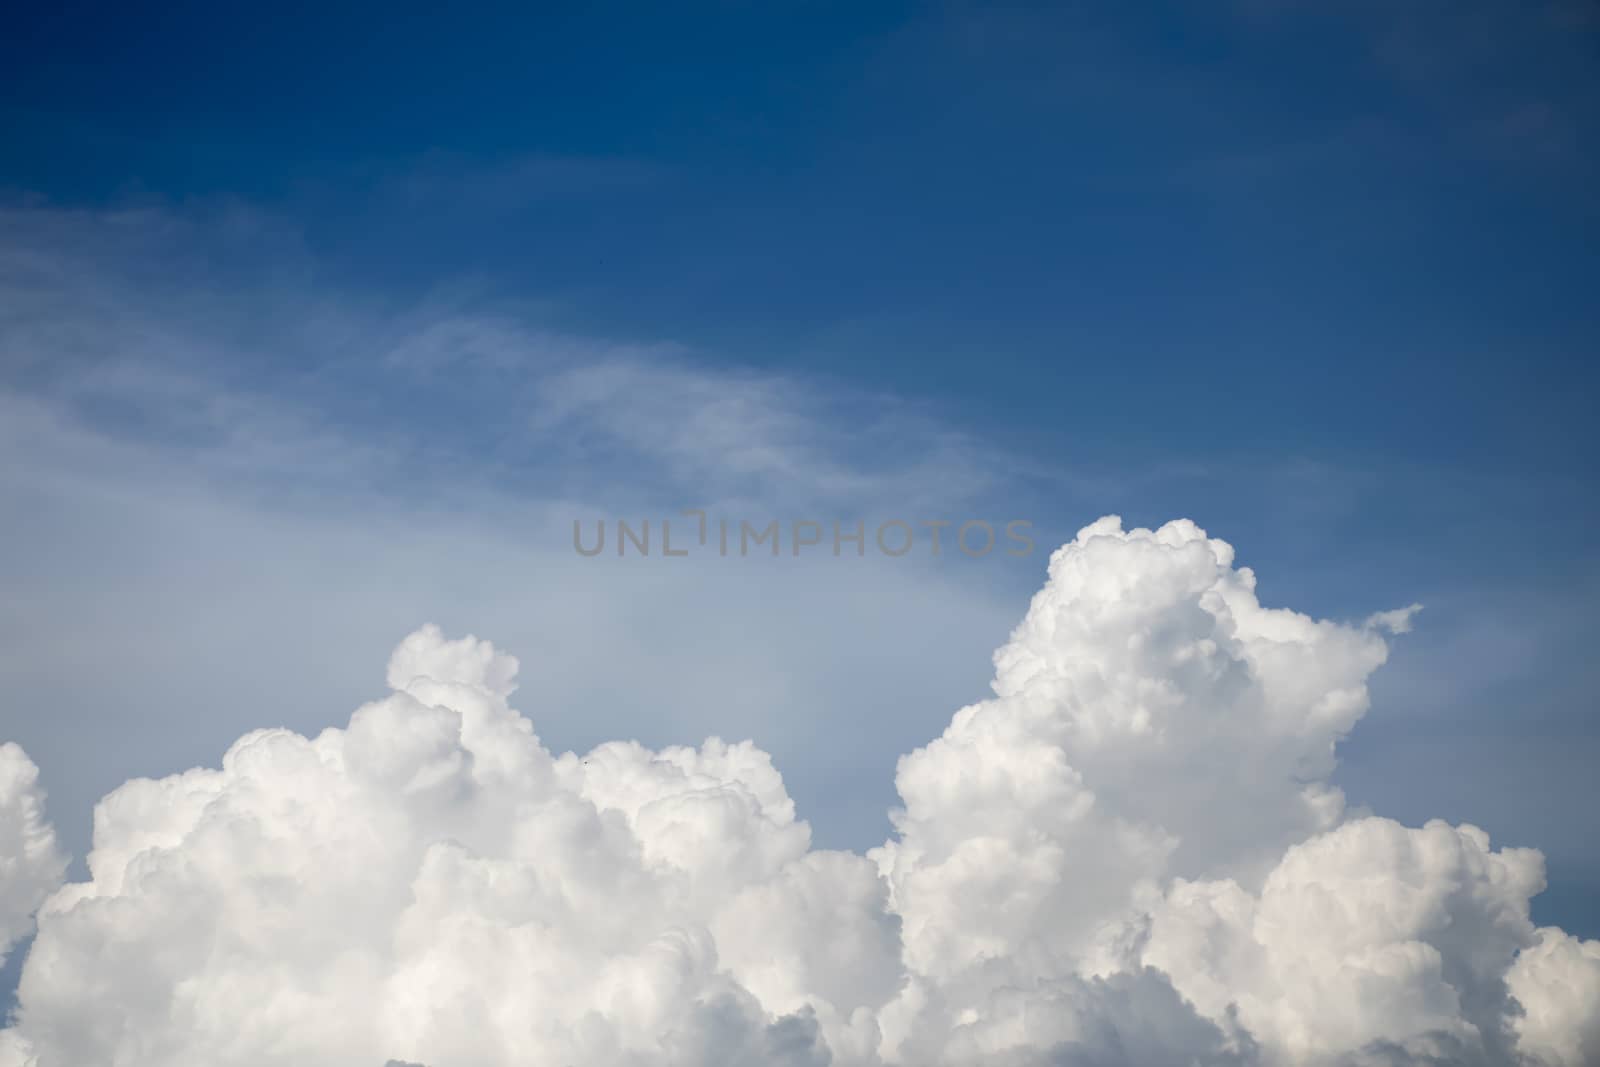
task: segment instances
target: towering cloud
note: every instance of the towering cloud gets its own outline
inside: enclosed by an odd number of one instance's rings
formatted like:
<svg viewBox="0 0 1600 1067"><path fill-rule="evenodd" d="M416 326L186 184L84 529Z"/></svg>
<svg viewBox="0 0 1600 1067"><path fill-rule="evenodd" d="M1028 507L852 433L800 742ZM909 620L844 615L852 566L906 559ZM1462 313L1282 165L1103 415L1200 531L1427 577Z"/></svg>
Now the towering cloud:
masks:
<svg viewBox="0 0 1600 1067"><path fill-rule="evenodd" d="M67 861L57 846L55 834L45 818L43 792L38 785L38 770L20 747L12 743L0 744L0 963L15 943L31 930L33 914L45 897L62 883Z"/></svg>
<svg viewBox="0 0 1600 1067"><path fill-rule="evenodd" d="M214 769L123 785L98 806L89 882L61 887L41 906L13 1028L0 1034L2 1067L419 1064L1139 1065L1466 1063L1574 1067L1596 1062L1600 946L1530 925L1527 902L1544 884L1537 852L1495 848L1477 828L1347 818L1331 777L1336 745L1367 710L1366 682L1413 608L1350 627L1262 606L1230 546L1185 521L1133 532L1106 518L1053 554L1049 580L996 660L995 697L959 711L941 737L900 761L894 837L867 856L814 849L768 756L748 742L653 751L618 741L581 756L550 754L510 703L517 663L486 642L423 629L403 641L389 664L390 694L313 739L274 729L241 738ZM38 816L30 763L3 748L0 777L6 929L19 928L61 869L28 861L46 835Z"/></svg>

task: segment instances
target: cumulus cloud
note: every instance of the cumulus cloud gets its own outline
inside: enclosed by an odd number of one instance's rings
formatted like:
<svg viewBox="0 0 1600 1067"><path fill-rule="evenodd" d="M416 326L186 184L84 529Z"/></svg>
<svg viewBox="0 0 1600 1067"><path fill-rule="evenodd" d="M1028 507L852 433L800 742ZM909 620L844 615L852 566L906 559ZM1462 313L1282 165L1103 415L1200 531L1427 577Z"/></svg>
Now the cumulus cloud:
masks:
<svg viewBox="0 0 1600 1067"><path fill-rule="evenodd" d="M32 930L33 914L47 895L61 884L67 865L52 828L44 816L44 794L38 783L38 769L19 746L13 743L0 744L0 963L15 944Z"/></svg>
<svg viewBox="0 0 1600 1067"><path fill-rule="evenodd" d="M1337 744L1368 709L1367 683L1413 608L1348 626L1262 605L1231 547L1186 521L1128 531L1108 517L1053 554L1048 581L995 661L994 697L958 711L943 735L899 761L893 837L868 855L815 849L771 759L749 741L651 750L627 741L557 756L511 705L517 662L487 642L424 628L404 640L389 664L389 694L314 738L272 729L241 737L216 768L124 784L98 805L88 881L59 888L42 906L12 1028L0 1034L0 1065L528 1064L1297 1065L1464 1063L1573 1067L1593 1062L1600 1005L1600 946L1531 926L1527 901L1544 886L1539 853L1493 846L1478 828L1348 817L1331 777Z"/></svg>
<svg viewBox="0 0 1600 1067"><path fill-rule="evenodd" d="M1544 1064L1589 1065L1600 1063L1600 941L1582 941L1548 926L1537 931L1537 941L1519 955L1507 977L1510 990L1525 1011L1513 1023L1521 1048Z"/></svg>
<svg viewBox="0 0 1600 1067"><path fill-rule="evenodd" d="M1233 881L1177 882L1157 909L1143 959L1169 973L1178 989L1211 1019L1236 1018L1267 1046L1284 1051L1291 1062L1336 1062L1338 1055L1384 1048L1411 1061L1460 1058L1469 1062L1513 1063L1507 1025L1513 1016L1505 975L1519 951L1532 943L1527 900L1543 887L1542 858L1531 850L1492 851L1486 834L1472 826L1452 827L1438 820L1414 830L1384 819L1367 817L1291 848L1255 894Z"/></svg>

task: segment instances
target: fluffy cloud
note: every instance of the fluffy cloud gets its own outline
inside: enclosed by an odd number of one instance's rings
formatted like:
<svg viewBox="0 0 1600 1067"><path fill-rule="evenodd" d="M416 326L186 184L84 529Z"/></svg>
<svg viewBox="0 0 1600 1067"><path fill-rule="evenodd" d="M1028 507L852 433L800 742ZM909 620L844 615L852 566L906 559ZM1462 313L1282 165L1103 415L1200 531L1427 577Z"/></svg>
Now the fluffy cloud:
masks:
<svg viewBox="0 0 1600 1067"><path fill-rule="evenodd" d="M1256 895L1232 881L1176 882L1155 914L1143 960L1169 973L1176 987L1210 1018L1236 1018L1267 1046L1282 1050L1292 1062L1331 1062L1342 1053L1383 1048L1426 1063L1430 1057L1497 1063L1513 1062L1508 1024L1513 1016L1505 975L1519 951L1533 943L1527 901L1543 887L1542 859L1532 850L1491 851L1486 834L1471 826L1453 828L1438 820L1412 830L1386 819L1359 819L1290 849Z"/></svg>
<svg viewBox="0 0 1600 1067"><path fill-rule="evenodd" d="M34 912L47 895L61 884L66 868L66 860L57 845L54 831L45 818L43 791L39 788L37 768L18 745L10 743L0 744L0 963L14 944L31 930Z"/></svg>
<svg viewBox="0 0 1600 1067"><path fill-rule="evenodd" d="M1600 1063L1600 941L1580 941L1555 928L1538 929L1536 943L1519 955L1507 978L1511 992L1525 1010L1513 1023L1521 1048L1542 1062L1570 1067Z"/></svg>
<svg viewBox="0 0 1600 1067"><path fill-rule="evenodd" d="M1537 852L1494 848L1477 828L1346 818L1331 776L1336 745L1368 708L1366 682L1413 611L1383 612L1354 627L1263 607L1229 546L1185 521L1133 532L1106 518L1053 554L1048 582L996 660L995 697L959 711L941 737L900 761L893 838L867 856L813 849L771 759L749 742L651 751L631 742L555 756L510 704L517 662L486 642L423 629L404 641L389 663L390 694L313 739L274 729L240 738L215 769L126 783L97 807L89 881L60 888L41 906L13 1028L0 1034L0 1066L470 1064L1108 1065L1470 1063L1574 1067L1593 1062L1600 1005L1600 946L1531 927L1527 902L1544 884ZM9 865L3 899L26 916L50 878L14 895ZM40 835L36 802L23 816L23 844Z"/></svg>

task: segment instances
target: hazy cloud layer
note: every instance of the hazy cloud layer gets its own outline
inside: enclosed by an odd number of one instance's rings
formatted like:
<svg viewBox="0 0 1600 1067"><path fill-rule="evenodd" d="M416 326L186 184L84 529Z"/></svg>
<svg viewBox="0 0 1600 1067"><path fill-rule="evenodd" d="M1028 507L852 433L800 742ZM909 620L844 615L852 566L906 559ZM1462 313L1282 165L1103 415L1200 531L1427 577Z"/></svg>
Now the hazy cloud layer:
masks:
<svg viewBox="0 0 1600 1067"><path fill-rule="evenodd" d="M1356 627L1262 606L1230 546L1185 521L1131 532L1106 518L1052 556L1049 581L996 659L995 697L958 711L941 737L900 760L894 836L868 855L816 850L769 756L749 742L652 751L627 741L555 756L509 703L518 663L480 639L449 640L431 626L408 636L389 661L389 695L314 738L274 729L240 738L216 769L126 783L98 807L89 881L62 887L41 906L14 1027L0 1038L0 1065L465 1063L477 1064L1330 1064L1465 1063L1578 1067L1594 1061L1600 1000L1600 947L1530 923L1527 904L1545 880L1537 851L1494 847L1478 828L1348 817L1330 778L1336 745L1367 710L1367 681L1410 614L1385 612Z"/></svg>

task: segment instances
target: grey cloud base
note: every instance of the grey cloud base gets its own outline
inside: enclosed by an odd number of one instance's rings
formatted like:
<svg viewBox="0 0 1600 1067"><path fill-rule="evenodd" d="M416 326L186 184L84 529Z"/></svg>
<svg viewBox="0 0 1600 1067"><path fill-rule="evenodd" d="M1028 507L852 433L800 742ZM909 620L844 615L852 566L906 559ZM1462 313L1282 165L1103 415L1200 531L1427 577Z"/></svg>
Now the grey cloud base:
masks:
<svg viewBox="0 0 1600 1067"><path fill-rule="evenodd" d="M0 1067L347 1064L646 1064L1361 1065L1430 1063L1583 1067L1600 1058L1600 946L1530 923L1528 901L1545 883L1537 851L1494 847L1478 828L1348 817L1331 777L1337 744L1368 710L1366 682L1413 611L1384 612L1355 627L1261 606L1231 547L1186 521L1130 532L1108 517L1053 554L1049 579L996 659L995 697L959 710L942 736L899 761L893 838L867 855L814 849L769 757L749 742L651 751L627 741L555 756L509 703L518 664L486 642L424 628L403 641L389 663L390 694L313 739L274 729L240 738L216 769L124 784L98 806L89 882L66 885L32 766L15 746L0 751L0 938L15 941L38 915L11 1028L0 1032Z"/></svg>

